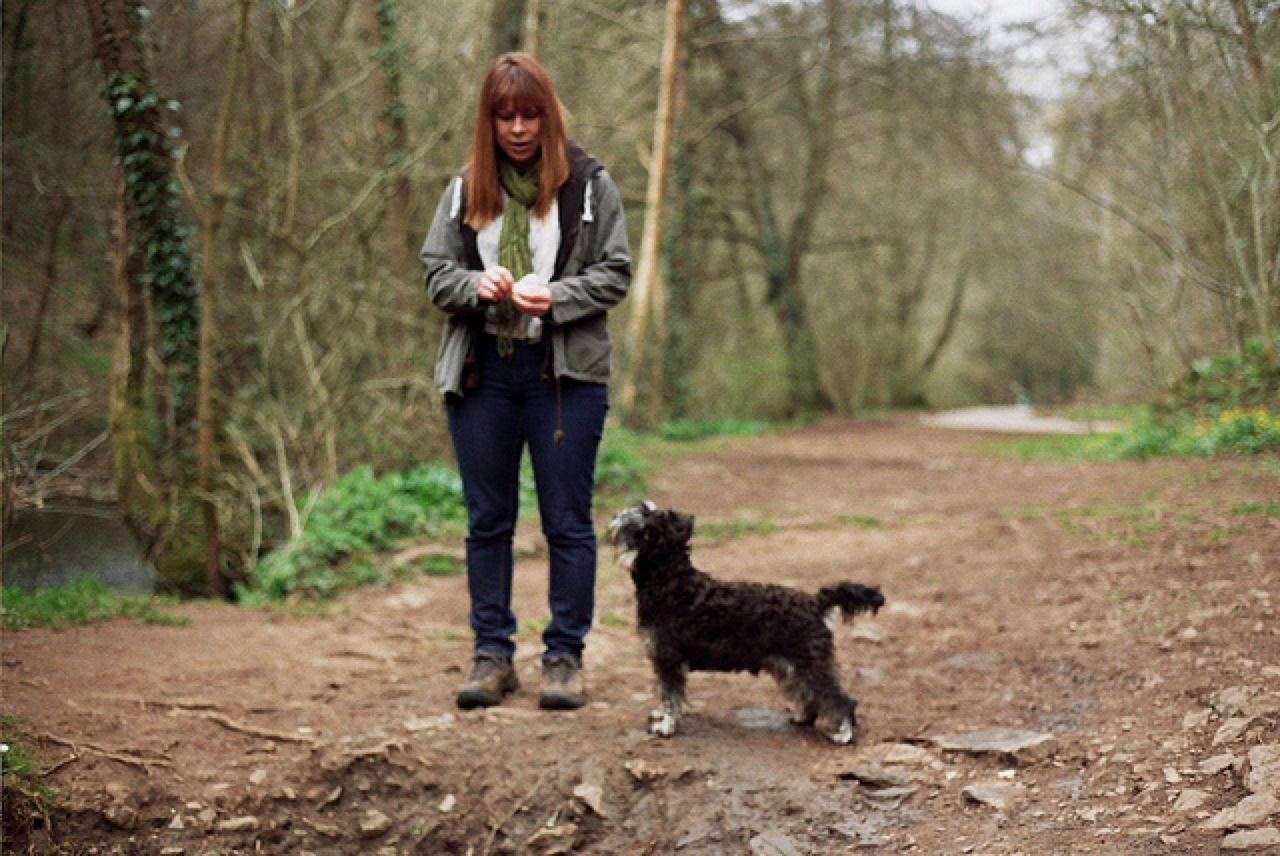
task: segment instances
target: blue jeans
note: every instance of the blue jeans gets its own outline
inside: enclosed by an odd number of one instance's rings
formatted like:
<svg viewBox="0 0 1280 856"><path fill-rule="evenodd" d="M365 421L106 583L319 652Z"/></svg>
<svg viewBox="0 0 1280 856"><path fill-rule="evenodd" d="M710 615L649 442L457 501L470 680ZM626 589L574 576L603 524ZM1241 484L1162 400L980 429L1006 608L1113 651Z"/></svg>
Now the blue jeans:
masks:
<svg viewBox="0 0 1280 856"><path fill-rule="evenodd" d="M595 461L609 405L606 385L562 379L558 383L548 376L549 344L517 342L510 358L498 356L495 337L483 334L477 344L480 385L448 403L448 423L463 484L469 523L466 551L471 627L475 636L474 650L511 658L518 626L511 605L513 566L513 540L519 509L519 469L524 445L529 447L542 526L548 544L550 568L548 598L552 620L543 633L544 659L565 654L580 656L593 619L597 545L592 513ZM554 440L558 427L564 431L562 444Z"/></svg>

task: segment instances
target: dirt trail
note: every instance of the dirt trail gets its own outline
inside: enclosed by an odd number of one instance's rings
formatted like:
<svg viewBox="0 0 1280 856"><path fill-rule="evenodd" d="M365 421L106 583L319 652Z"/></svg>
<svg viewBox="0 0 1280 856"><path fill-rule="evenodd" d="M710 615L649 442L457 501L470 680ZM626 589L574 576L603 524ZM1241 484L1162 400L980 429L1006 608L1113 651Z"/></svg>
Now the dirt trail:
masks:
<svg viewBox="0 0 1280 856"><path fill-rule="evenodd" d="M693 709L675 739L652 739L643 730L654 702L649 670L634 630L630 584L603 548L597 618L586 659L592 704L577 713L543 713L536 706L544 558L526 557L517 568L517 612L528 625L517 662L525 688L498 710L462 713L451 702L469 655L462 579L434 578L348 596L325 615L292 617L211 604L183 605L187 627L155 627L120 621L56 633L34 630L4 635L3 709L23 717L65 763L51 777L69 811L53 819L53 838L75 853L487 854L491 853L812 854L867 852L947 854L1217 853L1229 829L1203 829L1204 822L1248 795L1242 776L1250 748L1280 744L1280 463L1277 459L1090 464L1013 461L985 455L982 436L904 422L830 421L771 437L715 443L655 478L653 500L697 514L696 565L724 578L781 581L811 590L840 578L882 585L890 603L879 615L838 631L844 682L861 699L859 745L842 748L787 722L782 696L764 676L695 674L689 682ZM1035 738L1018 756L943 749L937 739L991 728L1015 729ZM1247 827L1262 842L1280 816Z"/></svg>

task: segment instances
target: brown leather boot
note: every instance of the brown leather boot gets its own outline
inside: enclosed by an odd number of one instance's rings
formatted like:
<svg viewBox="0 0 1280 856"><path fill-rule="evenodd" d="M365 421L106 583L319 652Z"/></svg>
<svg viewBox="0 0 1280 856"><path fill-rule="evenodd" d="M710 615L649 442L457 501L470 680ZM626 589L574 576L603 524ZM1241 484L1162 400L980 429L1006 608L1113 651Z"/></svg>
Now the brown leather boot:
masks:
<svg viewBox="0 0 1280 856"><path fill-rule="evenodd" d="M567 654L554 657L544 662L544 682L540 697L540 707L549 710L572 710L582 707L586 702L585 682L582 673L581 660L577 657Z"/></svg>
<svg viewBox="0 0 1280 856"><path fill-rule="evenodd" d="M459 690L456 701L458 707L464 709L494 706L500 704L504 696L518 688L519 682L511 661L487 652L481 652L474 655L472 672L466 683Z"/></svg>

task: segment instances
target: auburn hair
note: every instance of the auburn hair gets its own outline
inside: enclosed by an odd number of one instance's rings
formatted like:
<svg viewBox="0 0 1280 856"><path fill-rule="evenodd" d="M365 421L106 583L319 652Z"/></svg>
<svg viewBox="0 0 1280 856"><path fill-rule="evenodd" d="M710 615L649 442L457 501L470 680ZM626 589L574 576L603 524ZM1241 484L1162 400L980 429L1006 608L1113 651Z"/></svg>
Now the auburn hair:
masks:
<svg viewBox="0 0 1280 856"><path fill-rule="evenodd" d="M567 128L565 114L547 70L532 56L521 51L499 56L490 66L483 80L476 109L473 142L464 174L466 178L466 223L478 231L503 213L504 197L499 175L498 160L501 156L494 132L495 114L507 109L541 117L539 192L532 209L535 216L541 218L546 216L554 199L570 173L566 154Z"/></svg>

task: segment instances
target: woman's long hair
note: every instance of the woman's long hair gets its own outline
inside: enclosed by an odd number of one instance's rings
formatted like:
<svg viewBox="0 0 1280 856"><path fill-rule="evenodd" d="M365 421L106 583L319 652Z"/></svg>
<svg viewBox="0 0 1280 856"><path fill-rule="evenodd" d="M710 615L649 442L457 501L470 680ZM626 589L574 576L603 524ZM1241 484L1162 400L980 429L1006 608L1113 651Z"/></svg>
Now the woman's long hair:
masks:
<svg viewBox="0 0 1280 856"><path fill-rule="evenodd" d="M467 180L466 223L475 229L480 230L502 213L504 203L498 168L499 152L494 133L494 115L504 109L512 109L522 113L535 113L541 116L541 167L538 195L532 211L539 218L546 217L553 199L570 174L566 154L567 129L564 111L549 75L541 64L528 53L515 52L501 55L490 66L484 78L477 106L473 142L465 173Z"/></svg>

